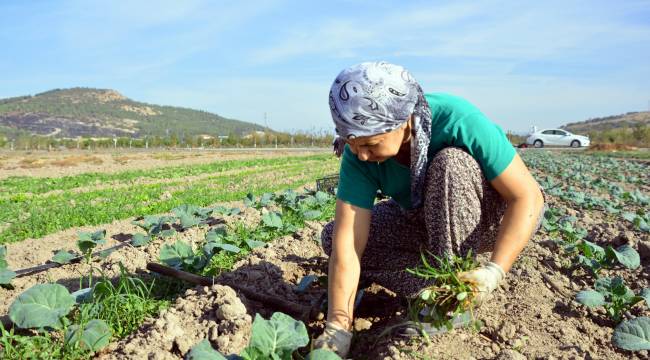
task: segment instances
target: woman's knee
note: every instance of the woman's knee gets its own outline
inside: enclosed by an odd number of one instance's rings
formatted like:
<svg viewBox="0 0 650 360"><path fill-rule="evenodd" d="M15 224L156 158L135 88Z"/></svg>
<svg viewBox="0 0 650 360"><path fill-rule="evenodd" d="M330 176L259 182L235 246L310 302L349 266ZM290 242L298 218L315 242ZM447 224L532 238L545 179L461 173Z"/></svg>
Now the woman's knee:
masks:
<svg viewBox="0 0 650 360"><path fill-rule="evenodd" d="M332 248L332 243L334 228L334 221L331 221L325 225L321 233L321 246L326 254L330 256Z"/></svg>
<svg viewBox="0 0 650 360"><path fill-rule="evenodd" d="M480 167L477 161L468 153L464 150L458 147L446 147L438 152L433 158L429 166L429 169L432 174L447 174L447 176L456 176L465 174L469 171L482 173Z"/></svg>

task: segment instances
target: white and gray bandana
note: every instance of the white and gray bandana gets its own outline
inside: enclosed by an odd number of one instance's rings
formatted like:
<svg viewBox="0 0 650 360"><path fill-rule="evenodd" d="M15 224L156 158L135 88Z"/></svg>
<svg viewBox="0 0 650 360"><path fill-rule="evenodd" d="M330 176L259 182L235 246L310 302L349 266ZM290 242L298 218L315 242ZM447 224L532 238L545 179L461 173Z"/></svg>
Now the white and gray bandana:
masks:
<svg viewBox="0 0 650 360"><path fill-rule="evenodd" d="M427 153L430 140L432 115L421 88L408 71L401 66L383 62L366 62L344 69L337 77L331 87L329 95L329 103L337 134L342 139L376 135L392 131L402 125L413 114L411 146L411 198L413 207L421 207L428 158Z"/></svg>

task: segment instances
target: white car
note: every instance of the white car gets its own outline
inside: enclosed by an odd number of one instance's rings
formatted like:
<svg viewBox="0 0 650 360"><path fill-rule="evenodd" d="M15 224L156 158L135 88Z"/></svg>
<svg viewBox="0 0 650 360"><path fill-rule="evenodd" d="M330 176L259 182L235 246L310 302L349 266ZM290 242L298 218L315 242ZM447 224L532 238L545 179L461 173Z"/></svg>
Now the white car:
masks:
<svg viewBox="0 0 650 360"><path fill-rule="evenodd" d="M526 140L526 144L532 145L537 148L540 148L546 146L569 146L573 148L586 147L590 146L590 139L585 136L573 134L565 130L559 129L543 129L530 134Z"/></svg>

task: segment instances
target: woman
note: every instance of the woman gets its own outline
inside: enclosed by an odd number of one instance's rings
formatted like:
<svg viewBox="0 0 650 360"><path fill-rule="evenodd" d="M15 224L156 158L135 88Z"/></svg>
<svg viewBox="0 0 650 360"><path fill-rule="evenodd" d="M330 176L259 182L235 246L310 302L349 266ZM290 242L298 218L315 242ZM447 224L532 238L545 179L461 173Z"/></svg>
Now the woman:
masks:
<svg viewBox="0 0 650 360"><path fill-rule="evenodd" d="M322 244L329 257L328 313L325 331L315 342L315 346L335 350L340 356L346 356L350 346L354 296L361 276L405 296L412 296L428 283L405 272L405 268L415 268L420 262L420 251L425 249L439 255L475 253L492 250L490 262L464 275L465 279L475 283L480 292L478 298L479 303L496 288L537 228L544 204L544 199L539 187L501 129L484 116L476 107L461 98L445 94L424 94L409 72L400 66L382 62L357 64L342 71L335 80L329 94L330 108L339 138L346 143L343 151L334 223L327 224L322 235ZM392 199L374 205L377 189Z"/></svg>

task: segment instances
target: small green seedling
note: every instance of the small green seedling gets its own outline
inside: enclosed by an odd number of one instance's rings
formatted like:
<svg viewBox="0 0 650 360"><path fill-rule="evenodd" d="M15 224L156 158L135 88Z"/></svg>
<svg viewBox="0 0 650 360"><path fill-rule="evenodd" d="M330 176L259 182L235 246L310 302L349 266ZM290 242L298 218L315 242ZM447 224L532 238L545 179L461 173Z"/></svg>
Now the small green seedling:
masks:
<svg viewBox="0 0 650 360"><path fill-rule="evenodd" d="M594 275L598 276L599 271L605 268L611 268L618 264L620 264L629 269L637 269L640 265L640 257L637 251L628 245L623 245L615 249L610 244L605 248L586 240L581 240L576 243L565 245L564 249L569 253L576 253L575 260L575 264L588 270Z"/></svg>
<svg viewBox="0 0 650 360"><path fill-rule="evenodd" d="M645 301L647 307L650 300L650 288L643 289L638 296L624 284L624 280L620 277L613 278L601 278L595 281L595 290L584 290L579 292L576 296L576 300L580 303L588 307L604 307L608 316L614 321L619 322L623 317L624 313L640 302Z"/></svg>
<svg viewBox="0 0 650 360"><path fill-rule="evenodd" d="M178 239L174 244L164 244L161 249L159 257L162 263L175 268L191 272L198 272L202 270L206 263L207 259L202 253L195 253L191 245Z"/></svg>
<svg viewBox="0 0 650 360"><path fill-rule="evenodd" d="M81 253L86 257L86 261L89 263L92 256L92 251L98 246L106 243L105 235L106 237L106 230L102 229L94 232L78 232L78 238L77 245Z"/></svg>
<svg viewBox="0 0 650 360"><path fill-rule="evenodd" d="M142 220L138 221L132 221L132 225L133 224L140 227L146 231L148 236L152 238L166 238L173 235L176 231L168 225L175 221L175 217L165 216L145 216ZM169 227L166 229L164 228Z"/></svg>
<svg viewBox="0 0 650 360"><path fill-rule="evenodd" d="M193 205L189 205L185 204L171 210L178 218L180 225L183 230L186 230L192 227L197 226L203 225L207 223L214 210L213 208L203 208Z"/></svg>

